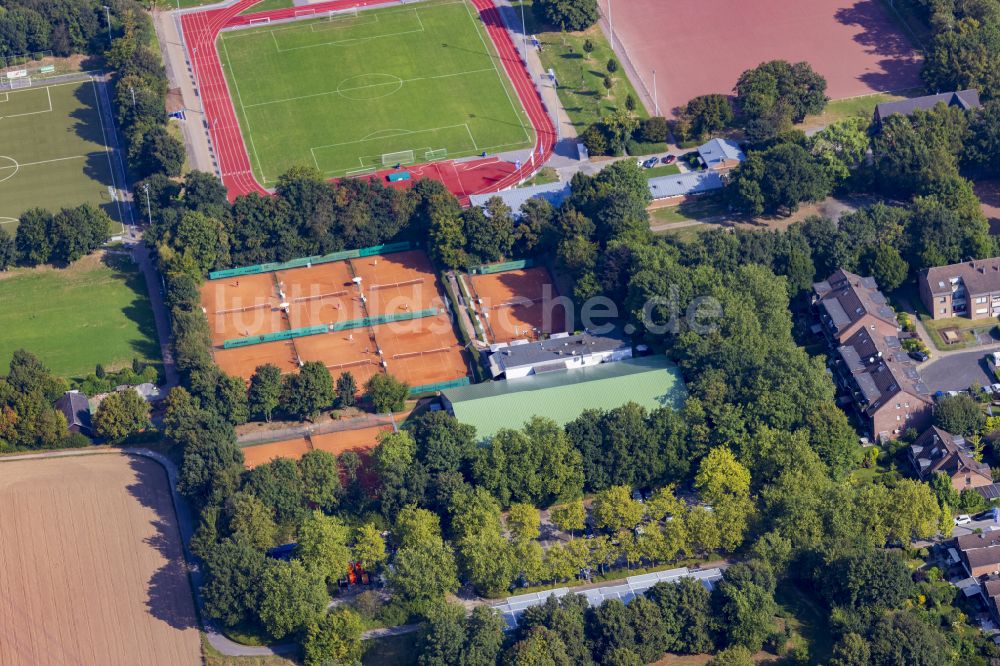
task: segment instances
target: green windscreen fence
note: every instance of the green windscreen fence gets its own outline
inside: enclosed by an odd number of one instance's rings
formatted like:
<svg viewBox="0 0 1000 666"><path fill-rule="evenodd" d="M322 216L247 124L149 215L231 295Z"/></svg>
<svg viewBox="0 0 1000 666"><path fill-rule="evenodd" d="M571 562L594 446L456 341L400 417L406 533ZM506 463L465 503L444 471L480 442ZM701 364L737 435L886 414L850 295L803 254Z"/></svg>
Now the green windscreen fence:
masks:
<svg viewBox="0 0 1000 666"><path fill-rule="evenodd" d="M401 321L410 320L434 316L440 312L436 309L431 308L423 310L394 313L367 317L335 323L329 328L333 331L340 331Z"/></svg>
<svg viewBox="0 0 1000 666"><path fill-rule="evenodd" d="M469 272L472 274L491 274L521 269L530 268L535 264L532 259L524 259L522 260L515 260L492 264L486 264L470 268Z"/></svg>
<svg viewBox="0 0 1000 666"><path fill-rule="evenodd" d="M223 342L223 348L228 349L287 340L294 338L326 333L330 330L328 326L321 325L287 330L255 336L251 336L239 338L228 339Z"/></svg>
<svg viewBox="0 0 1000 666"><path fill-rule="evenodd" d="M469 385L470 381L466 376L459 379L436 383L411 387L409 390L410 395L415 395L440 391Z"/></svg>
<svg viewBox="0 0 1000 666"><path fill-rule="evenodd" d="M352 250L345 250L323 255L298 258L283 262L273 262L250 266L209 272L209 279L214 280L304 267L315 264L320 264L356 258L406 251L411 249L411 243L407 241L399 242Z"/></svg>
<svg viewBox="0 0 1000 666"><path fill-rule="evenodd" d="M321 325L287 330L274 333L230 339L223 341L223 348L228 349L287 340L294 338L365 327L429 317L439 314L439 310L431 308L422 310L387 314L337 322L330 325Z"/></svg>

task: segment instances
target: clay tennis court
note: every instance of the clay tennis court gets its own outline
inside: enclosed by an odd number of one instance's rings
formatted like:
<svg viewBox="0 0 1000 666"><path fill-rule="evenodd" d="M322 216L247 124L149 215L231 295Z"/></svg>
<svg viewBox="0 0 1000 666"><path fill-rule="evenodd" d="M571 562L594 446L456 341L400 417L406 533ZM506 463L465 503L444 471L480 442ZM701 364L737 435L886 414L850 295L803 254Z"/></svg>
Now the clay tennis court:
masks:
<svg viewBox="0 0 1000 666"><path fill-rule="evenodd" d="M164 471L155 461L114 453L0 462L0 525L4 526L0 546L0 661L4 666L80 664L123 665L189 665L202 664L199 632L172 502Z"/></svg>
<svg viewBox="0 0 1000 666"><path fill-rule="evenodd" d="M316 435L309 435L299 438L246 447L242 449L244 456L244 465L248 470L277 458L286 458L298 460L311 450L322 450L337 455L346 451L367 452L377 445L379 435L383 432L392 432L392 426L377 426Z"/></svg>
<svg viewBox="0 0 1000 666"><path fill-rule="evenodd" d="M344 372L349 372L353 375L360 393L369 378L380 371L380 360L377 353L377 344L372 340L369 327L353 329L297 338L294 339L294 344L303 361L318 361L323 363L329 370L334 379Z"/></svg>
<svg viewBox="0 0 1000 666"><path fill-rule="evenodd" d="M278 341L236 348L226 349L217 348L213 351L215 362L222 371L231 376L238 376L248 381L259 365L270 364L277 366L283 373L294 372L298 370L298 366L292 341Z"/></svg>
<svg viewBox="0 0 1000 666"><path fill-rule="evenodd" d="M201 287L201 301L207 317L213 344L221 344L227 339L257 335L288 329L287 319L278 307L279 301L273 274L267 273L219 280L209 280Z"/></svg>
<svg viewBox="0 0 1000 666"><path fill-rule="evenodd" d="M426 255L419 250L354 259L243 277L209 281L202 289L202 302L211 325L215 362L225 373L249 380L258 366L268 363L275 365L284 373L297 371L300 361L321 361L335 378L347 370L353 374L360 391L369 378L382 370L382 361L389 363L388 372L414 387L468 376L468 367L438 289L437 277ZM224 340L391 314L401 314L431 309L442 312L437 316L299 337L290 340L223 349ZM362 304L358 287L353 281L355 274L362 279L361 287L368 300ZM288 303L287 316L280 308L281 302Z"/></svg>
<svg viewBox="0 0 1000 666"><path fill-rule="evenodd" d="M359 318L364 316L357 286L352 281L353 275L347 261L314 265L310 267L279 271L275 274L279 287L284 294L284 302L289 304L288 316L291 328L299 328L327 324Z"/></svg>
<svg viewBox="0 0 1000 666"><path fill-rule="evenodd" d="M469 370L463 351L463 347L456 338L450 317L445 313L436 316L375 326L375 335L382 352L389 373L413 387L453 380L468 376Z"/></svg>
<svg viewBox="0 0 1000 666"><path fill-rule="evenodd" d="M541 334L547 335L567 331L565 309L561 306L555 306L553 300L559 295L546 268L540 266L491 274L477 274L470 277L474 295L478 300L477 309L484 321L487 333L493 343L507 343L519 339L538 339Z"/></svg>
<svg viewBox="0 0 1000 666"><path fill-rule="evenodd" d="M425 254L420 251L408 251L381 256L352 259L351 264L357 276L362 278L362 288L367 300L368 313L372 316L443 307L443 302L439 294L434 270Z"/></svg>
<svg viewBox="0 0 1000 666"><path fill-rule="evenodd" d="M661 114L667 115L697 95L712 93L731 94L740 73L768 60L806 61L827 80L827 97L838 99L885 91L897 91L920 86L921 61L916 49L898 28L880 0L754 0L715 0L708 2L649 0L632 0L612 4L616 52L623 46L648 91L652 90L652 71L657 71L656 90ZM610 0L599 0L605 18Z"/></svg>

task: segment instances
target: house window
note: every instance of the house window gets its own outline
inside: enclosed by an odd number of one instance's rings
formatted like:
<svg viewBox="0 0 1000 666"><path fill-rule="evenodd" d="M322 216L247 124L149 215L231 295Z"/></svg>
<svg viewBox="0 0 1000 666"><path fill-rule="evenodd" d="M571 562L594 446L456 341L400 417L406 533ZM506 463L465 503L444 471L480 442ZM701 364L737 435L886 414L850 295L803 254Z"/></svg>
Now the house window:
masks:
<svg viewBox="0 0 1000 666"><path fill-rule="evenodd" d="M978 297L974 300L977 304L986 303L987 301L987 297Z"/></svg>
<svg viewBox="0 0 1000 666"><path fill-rule="evenodd" d="M941 308L940 314L947 314L948 311L947 308Z"/></svg>
<svg viewBox="0 0 1000 666"><path fill-rule="evenodd" d="M947 298L945 297L941 297L939 302L941 303L945 303L947 302Z"/></svg>
<svg viewBox="0 0 1000 666"><path fill-rule="evenodd" d="M896 417L897 421L900 421L901 420L901 416L897 415Z"/></svg>
<svg viewBox="0 0 1000 666"><path fill-rule="evenodd" d="M907 403L904 403L904 407L908 409L910 405L909 405L908 401Z"/></svg>

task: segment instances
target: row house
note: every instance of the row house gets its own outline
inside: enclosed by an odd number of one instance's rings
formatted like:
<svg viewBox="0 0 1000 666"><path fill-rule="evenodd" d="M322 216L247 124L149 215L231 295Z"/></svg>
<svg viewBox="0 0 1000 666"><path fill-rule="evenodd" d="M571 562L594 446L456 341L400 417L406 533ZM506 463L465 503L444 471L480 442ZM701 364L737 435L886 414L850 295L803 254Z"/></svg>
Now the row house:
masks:
<svg viewBox="0 0 1000 666"><path fill-rule="evenodd" d="M961 316L973 319L980 319L1000 316L1000 257L995 257L926 269L920 273L918 284L921 300L927 310L935 320Z"/></svg>

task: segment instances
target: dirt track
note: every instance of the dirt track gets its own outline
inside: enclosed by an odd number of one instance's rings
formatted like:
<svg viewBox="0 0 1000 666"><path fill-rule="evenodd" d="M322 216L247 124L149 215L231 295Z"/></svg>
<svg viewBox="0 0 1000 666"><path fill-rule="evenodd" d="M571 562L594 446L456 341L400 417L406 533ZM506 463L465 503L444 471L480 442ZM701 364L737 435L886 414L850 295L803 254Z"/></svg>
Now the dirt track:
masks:
<svg viewBox="0 0 1000 666"><path fill-rule="evenodd" d="M201 664L199 637L190 589L183 564L175 516L163 468L151 460L123 455L98 455L0 463L0 627L0 665L123 664Z"/></svg>

